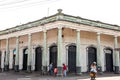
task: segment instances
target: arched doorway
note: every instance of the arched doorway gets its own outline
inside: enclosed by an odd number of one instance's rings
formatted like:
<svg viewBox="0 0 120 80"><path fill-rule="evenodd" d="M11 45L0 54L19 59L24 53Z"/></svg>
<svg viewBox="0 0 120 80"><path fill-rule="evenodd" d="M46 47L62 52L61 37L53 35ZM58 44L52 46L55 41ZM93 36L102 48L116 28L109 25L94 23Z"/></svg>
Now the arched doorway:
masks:
<svg viewBox="0 0 120 80"><path fill-rule="evenodd" d="M49 58L50 60L49 59L50 62L48 63L53 63L53 67L57 67L57 47L58 46L54 45L50 47L50 52L49 50L50 53Z"/></svg>
<svg viewBox="0 0 120 80"><path fill-rule="evenodd" d="M90 71L90 66L93 62L97 62L97 53L96 55L97 51L96 53L96 48L92 47L88 47L88 71Z"/></svg>
<svg viewBox="0 0 120 80"><path fill-rule="evenodd" d="M15 61L16 53L16 49L14 49L13 52L13 70L15 67Z"/></svg>
<svg viewBox="0 0 120 80"><path fill-rule="evenodd" d="M69 73L76 73L76 46L74 45L70 45L68 48L68 67Z"/></svg>
<svg viewBox="0 0 120 80"><path fill-rule="evenodd" d="M4 70L7 71L9 70L9 57L10 55L8 50L8 54L5 50L4 55L5 53L4 58ZM7 59L7 60L6 61L6 59Z"/></svg>
<svg viewBox="0 0 120 80"><path fill-rule="evenodd" d="M113 50L109 48L108 48L104 49L106 64L106 71L109 72L113 72Z"/></svg>
<svg viewBox="0 0 120 80"><path fill-rule="evenodd" d="M28 48L24 48L26 49L23 49L23 70L27 70L27 64L28 52Z"/></svg>
<svg viewBox="0 0 120 80"><path fill-rule="evenodd" d="M37 47L35 50L36 55L35 56L35 71L41 71L42 65L42 51L41 47Z"/></svg>

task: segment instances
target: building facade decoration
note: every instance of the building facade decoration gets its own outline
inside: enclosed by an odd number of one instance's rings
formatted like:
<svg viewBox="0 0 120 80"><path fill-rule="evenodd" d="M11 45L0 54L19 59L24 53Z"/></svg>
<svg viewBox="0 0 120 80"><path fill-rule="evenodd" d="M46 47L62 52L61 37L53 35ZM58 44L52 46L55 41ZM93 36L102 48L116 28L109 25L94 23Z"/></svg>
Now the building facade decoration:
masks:
<svg viewBox="0 0 120 80"><path fill-rule="evenodd" d="M90 64L95 61L96 63L97 61L98 69L101 72L107 71L108 72L112 72L119 73L120 69L120 56L119 51L116 51L115 48L119 48L120 47L119 42L120 44L120 26L105 23L98 21L90 20L82 18L77 16L77 17L69 15L62 13L62 9L59 9L57 14L47 17L45 17L39 20L21 25L1 31L0 32L0 61L0 67L2 71L6 71L10 69L17 71L24 71L24 70L29 72L34 71L42 71L46 72L48 71L48 67L47 66L52 62L54 67L58 67L58 74L61 75L62 73L62 64L64 63L67 65L69 74L70 73L75 73L80 74L83 72L88 72L90 68Z"/></svg>

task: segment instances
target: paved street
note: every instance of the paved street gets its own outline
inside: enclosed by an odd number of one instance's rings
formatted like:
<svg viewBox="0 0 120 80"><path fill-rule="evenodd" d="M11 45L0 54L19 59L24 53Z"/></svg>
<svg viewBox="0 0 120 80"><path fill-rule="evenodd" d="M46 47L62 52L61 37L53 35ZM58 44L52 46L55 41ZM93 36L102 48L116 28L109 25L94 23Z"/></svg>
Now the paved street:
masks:
<svg viewBox="0 0 120 80"><path fill-rule="evenodd" d="M96 78L96 80L120 80L120 76L113 76L109 77L104 77ZM80 80L90 80L90 78L86 78L88 79L77 79Z"/></svg>
<svg viewBox="0 0 120 80"><path fill-rule="evenodd" d="M69 75L67 77L63 77L59 76L58 77L45 75L40 75L40 73L33 73L19 72L2 72L4 73L0 73L0 80L90 80L89 75L88 73L82 74L81 76ZM109 73L105 73L101 75L97 75L97 76L96 80L120 80L120 74Z"/></svg>

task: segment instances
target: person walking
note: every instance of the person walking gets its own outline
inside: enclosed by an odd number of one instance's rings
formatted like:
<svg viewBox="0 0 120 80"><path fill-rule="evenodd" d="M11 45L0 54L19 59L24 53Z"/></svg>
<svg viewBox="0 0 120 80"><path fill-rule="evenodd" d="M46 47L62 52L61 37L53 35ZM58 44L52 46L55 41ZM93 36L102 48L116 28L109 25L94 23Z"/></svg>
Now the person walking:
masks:
<svg viewBox="0 0 120 80"><path fill-rule="evenodd" d="M52 62L49 66L49 71L51 76L53 73L53 64Z"/></svg>
<svg viewBox="0 0 120 80"><path fill-rule="evenodd" d="M96 63L97 62L93 62L90 67L91 69L90 70L90 74L91 80L95 80L97 72Z"/></svg>
<svg viewBox="0 0 120 80"><path fill-rule="evenodd" d="M63 69L62 73L63 71L63 76L66 77L67 73L67 67L63 62Z"/></svg>

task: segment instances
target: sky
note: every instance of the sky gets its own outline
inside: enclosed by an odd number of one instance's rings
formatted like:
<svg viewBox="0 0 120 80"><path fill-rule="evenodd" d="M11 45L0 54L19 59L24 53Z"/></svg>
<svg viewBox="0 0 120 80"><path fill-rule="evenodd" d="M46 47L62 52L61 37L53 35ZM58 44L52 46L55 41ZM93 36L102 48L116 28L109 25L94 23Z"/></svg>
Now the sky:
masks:
<svg viewBox="0 0 120 80"><path fill-rule="evenodd" d="M63 10L62 12L69 15L77 16L88 19L98 21L115 25L119 25L120 27L120 0L0 0L0 31L3 30L23 24L37 20L41 19L41 18L56 14L57 13L57 9L61 9Z"/></svg>

